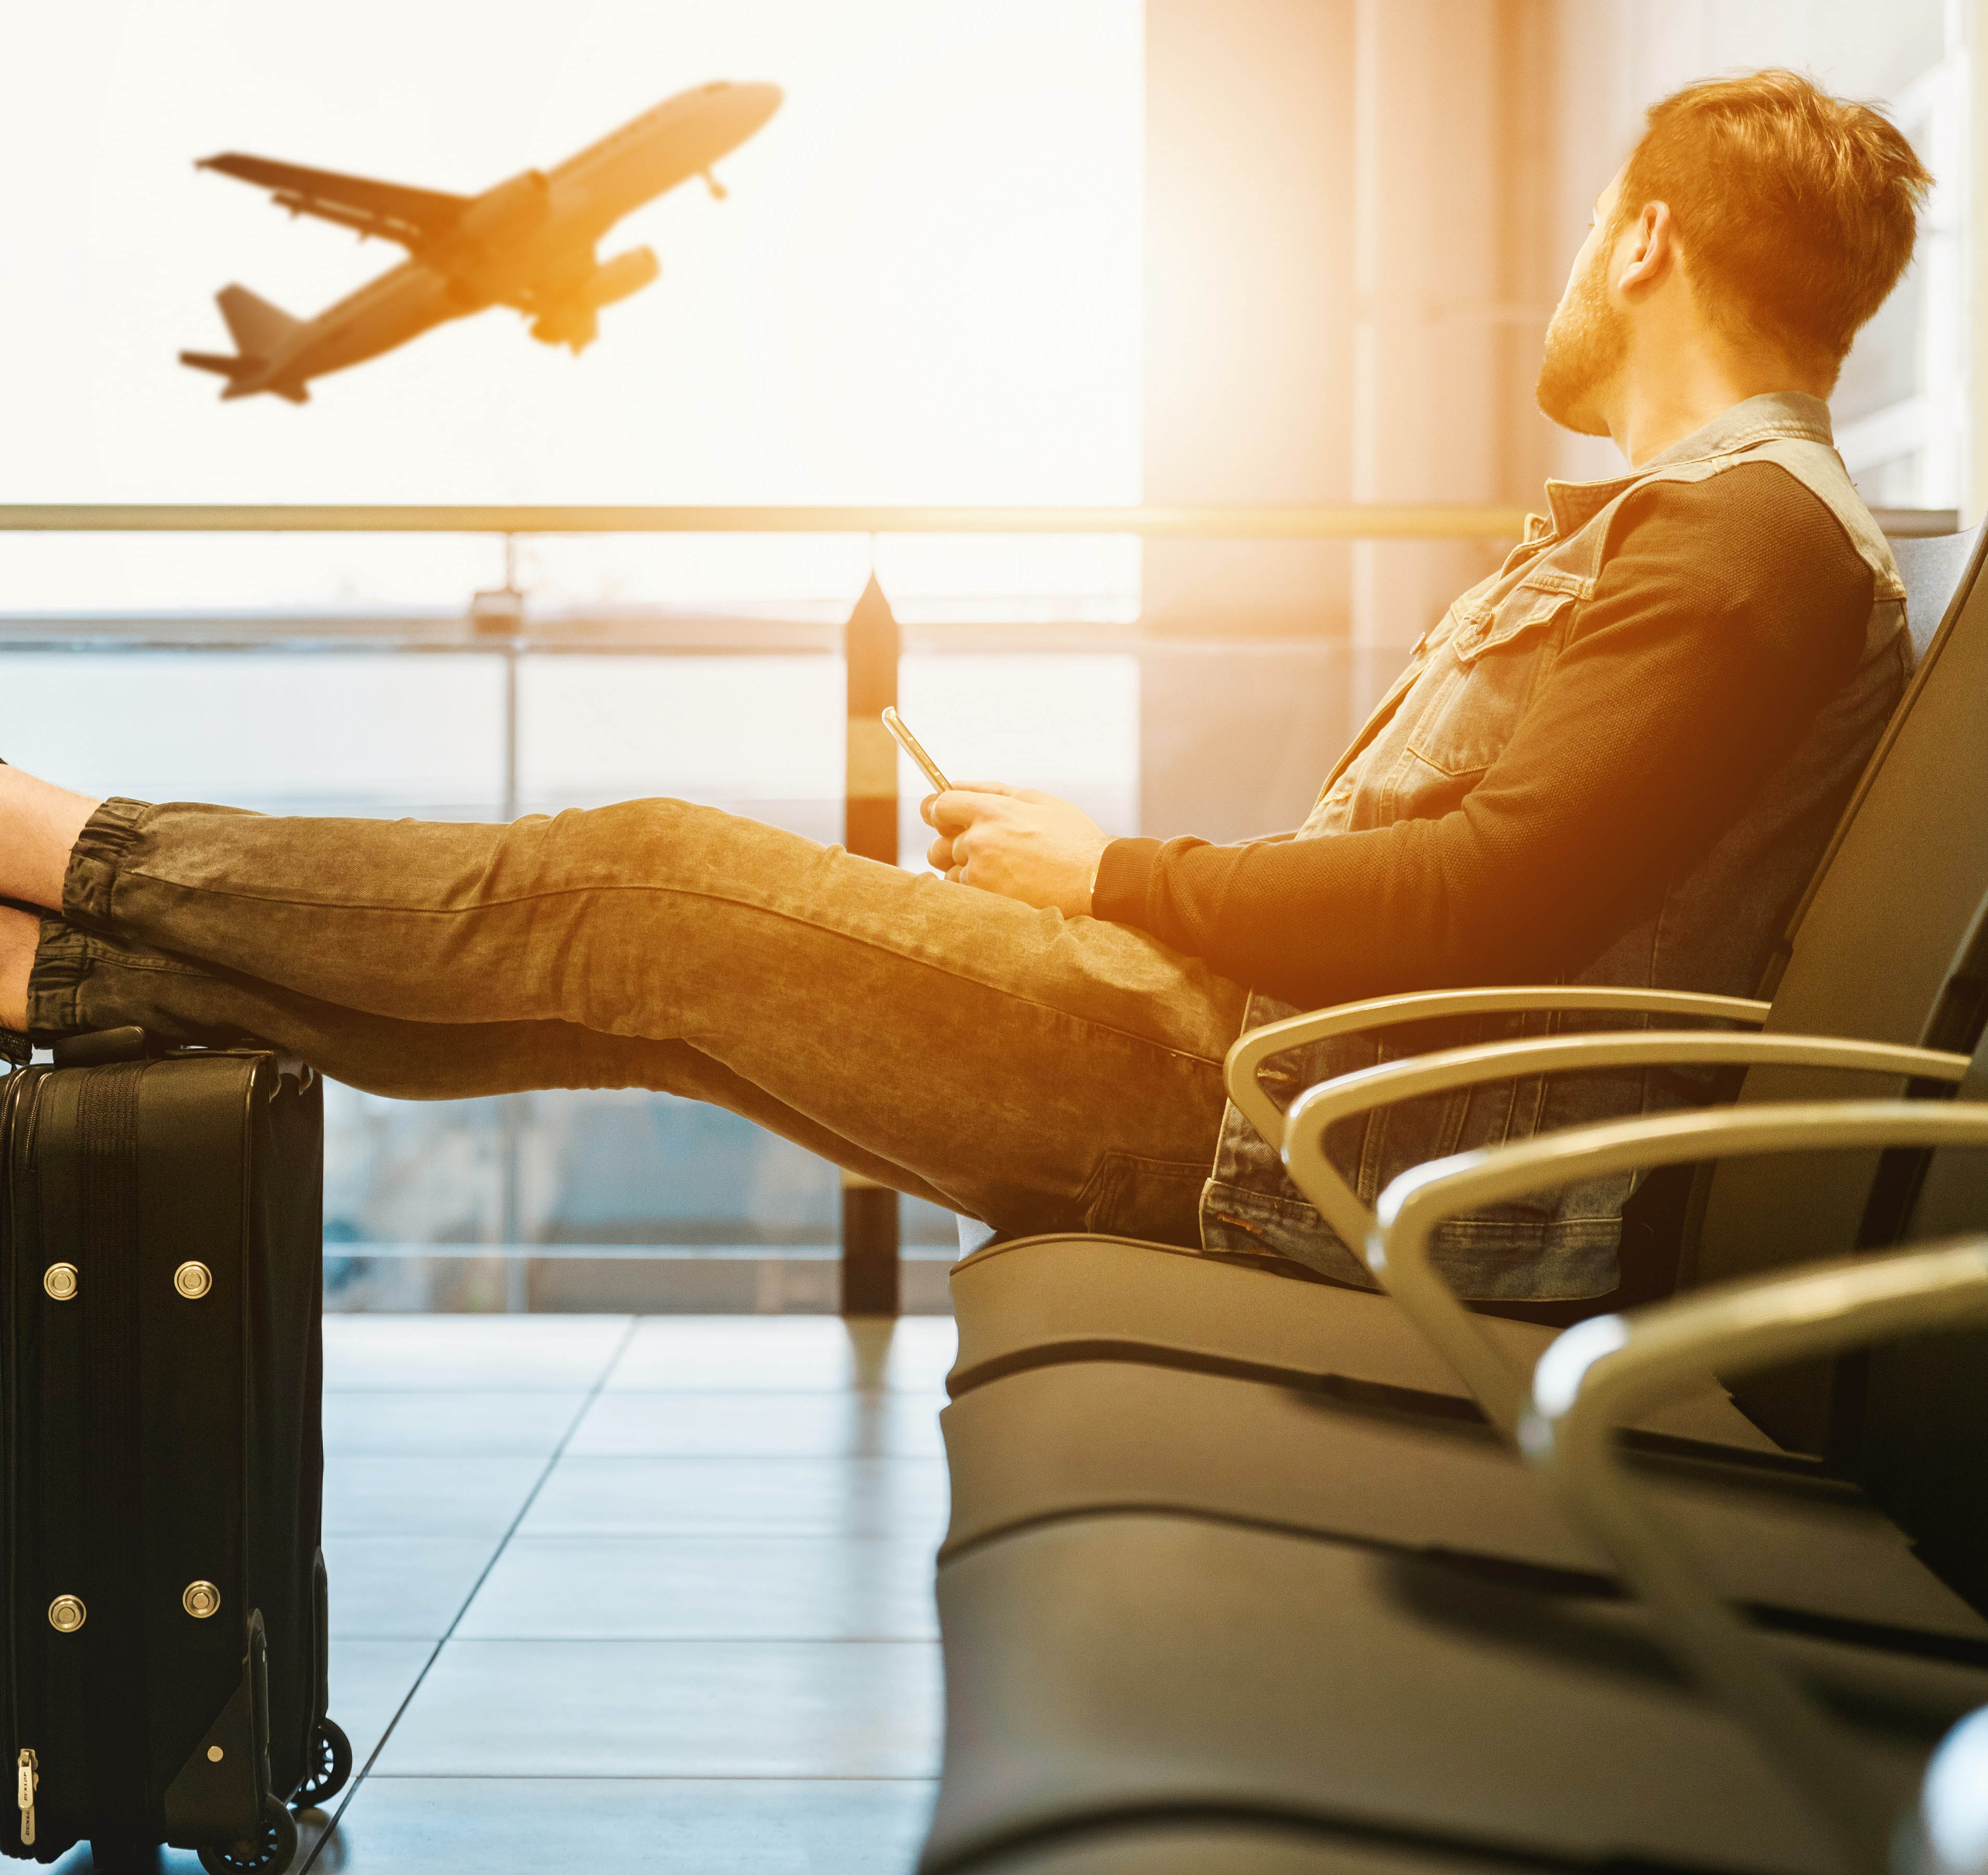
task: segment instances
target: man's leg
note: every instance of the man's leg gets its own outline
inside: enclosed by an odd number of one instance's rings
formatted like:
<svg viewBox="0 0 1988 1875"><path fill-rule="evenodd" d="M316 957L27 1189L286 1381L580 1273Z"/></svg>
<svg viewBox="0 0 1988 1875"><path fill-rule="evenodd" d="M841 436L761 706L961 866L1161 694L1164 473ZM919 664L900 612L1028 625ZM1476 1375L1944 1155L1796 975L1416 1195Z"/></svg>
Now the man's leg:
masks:
<svg viewBox="0 0 1988 1875"><path fill-rule="evenodd" d="M52 919L42 921L39 949L39 1034L45 1039L130 1022L167 1040L211 1042L238 1036L275 1039L333 1077L392 1097L413 1100L465 1098L542 1088L647 1089L704 1101L735 1111L850 1170L938 1203L944 1200L902 1172L779 1103L685 1044L603 1035L562 1022L429 1024L362 1014L170 956L131 951ZM5 951L10 914L0 910L0 951Z"/></svg>
<svg viewBox="0 0 1988 1875"><path fill-rule="evenodd" d="M534 1084L570 1084L589 1056L566 1030L634 1045L678 1045L634 1070L687 1093L700 1072L722 1103L849 1147L831 1155L1013 1229L1130 1222L1158 1192L1191 1232L1192 1188L1212 1157L1222 1106L1219 1065L1242 1018L1243 992L1128 928L1060 915L859 860L759 823L674 802L651 802L502 826L272 819L213 809L111 802L91 816L66 868L62 926L45 937L32 981L32 1023L42 1033L137 1020L143 1002L155 1027L261 1032L360 1086L393 1086L396 1053L441 1029L495 1031L477 1045L500 1059L508 1028Z"/></svg>

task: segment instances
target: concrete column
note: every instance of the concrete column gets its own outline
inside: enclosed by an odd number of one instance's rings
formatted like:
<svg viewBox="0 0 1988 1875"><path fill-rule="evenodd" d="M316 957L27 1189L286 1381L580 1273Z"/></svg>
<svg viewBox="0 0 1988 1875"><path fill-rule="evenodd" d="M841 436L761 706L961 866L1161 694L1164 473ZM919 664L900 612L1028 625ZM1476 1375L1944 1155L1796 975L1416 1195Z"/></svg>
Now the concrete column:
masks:
<svg viewBox="0 0 1988 1875"><path fill-rule="evenodd" d="M1538 90L1512 52L1516 26L1531 11L1493 0L1356 0L1354 62L1354 282L1352 482L1355 501L1465 502L1510 498L1519 462L1512 442L1517 358L1506 329L1532 323L1537 307L1509 296L1530 269L1513 265L1512 114ZM1401 654L1499 554L1476 543L1361 542L1353 548L1351 610L1357 687L1370 699L1398 667Z"/></svg>
<svg viewBox="0 0 1988 1875"><path fill-rule="evenodd" d="M1963 525L1977 525L1988 512L1988 0L1952 0L1963 13L1969 83L1967 137L1969 151L1966 195L1963 207L1964 237L1968 423L1961 498Z"/></svg>
<svg viewBox="0 0 1988 1875"><path fill-rule="evenodd" d="M1553 191L1553 0L1148 0L1144 498L1151 502L1536 502L1547 460L1547 427L1531 407L1539 339L1564 273ZM1147 634L1238 644L1235 657L1176 657L1155 648L1144 665L1144 829L1226 837L1295 824L1339 748L1409 643L1499 556L1478 544L1151 542L1144 556ZM1331 640L1341 655L1292 653L1291 638ZM1288 648L1242 654L1240 641L1281 639Z"/></svg>
<svg viewBox="0 0 1988 1875"><path fill-rule="evenodd" d="M1351 498L1348 350L1351 309L1351 0L1151 0L1147 7L1147 201L1145 224L1144 499L1151 503L1341 502ZM1344 629L1347 548L1336 543L1151 542L1144 556L1144 623L1153 633L1240 636L1332 633Z"/></svg>

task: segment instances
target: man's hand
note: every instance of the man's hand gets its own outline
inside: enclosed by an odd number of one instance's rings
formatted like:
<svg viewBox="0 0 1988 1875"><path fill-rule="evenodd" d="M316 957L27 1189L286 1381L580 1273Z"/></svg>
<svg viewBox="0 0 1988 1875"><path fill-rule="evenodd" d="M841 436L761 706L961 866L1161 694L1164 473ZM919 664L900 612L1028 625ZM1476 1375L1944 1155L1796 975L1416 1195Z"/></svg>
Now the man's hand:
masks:
<svg viewBox="0 0 1988 1875"><path fill-rule="evenodd" d="M928 850L928 862L949 880L1010 897L1035 907L1060 909L1067 917L1089 914L1090 883L1109 836L1080 809L1051 796L996 783L980 783L928 796L921 802L921 816L939 835Z"/></svg>

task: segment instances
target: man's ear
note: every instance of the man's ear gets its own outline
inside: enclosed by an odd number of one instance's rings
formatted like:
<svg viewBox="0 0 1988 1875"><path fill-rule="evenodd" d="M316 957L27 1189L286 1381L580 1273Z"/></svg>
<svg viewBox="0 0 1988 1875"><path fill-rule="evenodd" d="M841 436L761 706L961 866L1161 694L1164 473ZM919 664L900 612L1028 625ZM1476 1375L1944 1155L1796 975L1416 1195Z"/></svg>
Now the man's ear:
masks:
<svg viewBox="0 0 1988 1875"><path fill-rule="evenodd" d="M1618 271L1616 283L1618 290L1629 298L1638 298L1660 283L1676 260L1675 225L1667 204L1659 201L1646 203L1629 231L1628 256Z"/></svg>

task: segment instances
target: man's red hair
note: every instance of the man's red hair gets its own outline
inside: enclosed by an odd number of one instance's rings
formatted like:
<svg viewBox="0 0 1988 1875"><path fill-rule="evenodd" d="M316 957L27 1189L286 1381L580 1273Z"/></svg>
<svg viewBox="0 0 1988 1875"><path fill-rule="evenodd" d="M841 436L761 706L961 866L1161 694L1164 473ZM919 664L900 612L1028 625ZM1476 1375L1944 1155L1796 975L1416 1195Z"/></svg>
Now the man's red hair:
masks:
<svg viewBox="0 0 1988 1875"><path fill-rule="evenodd" d="M1877 311L1911 261L1918 211L1932 180L1900 130L1871 106L1834 97L1797 73L1774 69L1692 85L1650 107L1646 131L1626 165L1618 213L1619 225L1656 201L1669 207L1689 275L1715 319L1739 343L1769 345L1831 383L1858 329Z"/></svg>

